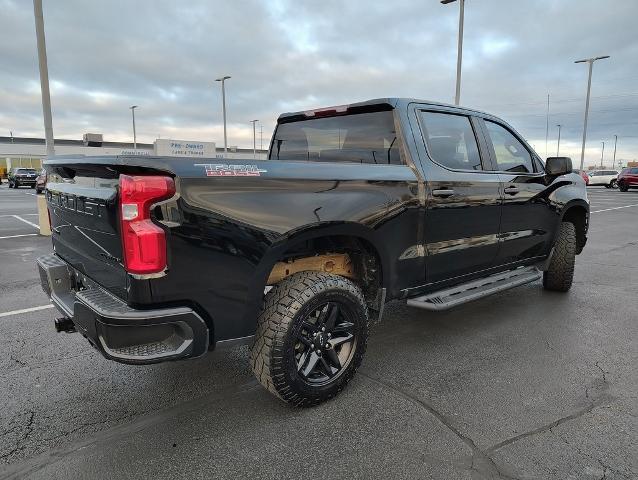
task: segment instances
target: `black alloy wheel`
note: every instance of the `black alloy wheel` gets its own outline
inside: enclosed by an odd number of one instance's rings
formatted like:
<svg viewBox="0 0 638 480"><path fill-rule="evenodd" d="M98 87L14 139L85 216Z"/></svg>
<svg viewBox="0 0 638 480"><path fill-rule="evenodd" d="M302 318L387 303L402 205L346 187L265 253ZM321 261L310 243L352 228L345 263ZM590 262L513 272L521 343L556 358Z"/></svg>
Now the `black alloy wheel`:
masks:
<svg viewBox="0 0 638 480"><path fill-rule="evenodd" d="M351 360L356 350L356 342L354 326L345 307L336 302L327 302L314 310L301 324L296 337L298 341L295 347L295 356L298 374L303 380L312 385L323 385L332 381L343 372Z"/></svg>

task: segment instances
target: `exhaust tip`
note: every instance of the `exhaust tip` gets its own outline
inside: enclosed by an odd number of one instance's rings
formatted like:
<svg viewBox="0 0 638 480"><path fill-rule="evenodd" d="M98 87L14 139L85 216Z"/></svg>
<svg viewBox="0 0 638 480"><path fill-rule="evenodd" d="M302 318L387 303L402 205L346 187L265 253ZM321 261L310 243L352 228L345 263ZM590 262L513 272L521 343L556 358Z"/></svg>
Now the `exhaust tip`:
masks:
<svg viewBox="0 0 638 480"><path fill-rule="evenodd" d="M58 318L54 320L54 325L56 332L61 333L59 332L72 333L76 331L73 321L70 318L64 317L62 318Z"/></svg>

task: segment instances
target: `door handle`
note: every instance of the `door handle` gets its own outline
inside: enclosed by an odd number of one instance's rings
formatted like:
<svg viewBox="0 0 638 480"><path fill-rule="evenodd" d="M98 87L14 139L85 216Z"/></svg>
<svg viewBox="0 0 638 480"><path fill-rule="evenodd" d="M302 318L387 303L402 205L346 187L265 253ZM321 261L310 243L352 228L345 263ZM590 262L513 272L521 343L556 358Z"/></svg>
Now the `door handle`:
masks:
<svg viewBox="0 0 638 480"><path fill-rule="evenodd" d="M511 187L506 187L504 190L505 193L511 195L515 195L520 192L518 188L514 186L509 186Z"/></svg>
<svg viewBox="0 0 638 480"><path fill-rule="evenodd" d="M454 190L450 189L438 189L432 191L432 195L436 197L449 197L455 194Z"/></svg>

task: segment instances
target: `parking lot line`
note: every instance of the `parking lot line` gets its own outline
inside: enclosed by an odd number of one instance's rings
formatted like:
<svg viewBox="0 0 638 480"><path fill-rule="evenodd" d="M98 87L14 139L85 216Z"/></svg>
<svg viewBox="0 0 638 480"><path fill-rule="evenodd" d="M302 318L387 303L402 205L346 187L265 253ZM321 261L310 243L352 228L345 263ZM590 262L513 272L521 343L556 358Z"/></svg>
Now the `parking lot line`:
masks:
<svg viewBox="0 0 638 480"><path fill-rule="evenodd" d="M27 214L22 213L21 216L36 216L39 214L37 213L25 213ZM15 216L12 214L0 214L0 218L11 217Z"/></svg>
<svg viewBox="0 0 638 480"><path fill-rule="evenodd" d="M22 234L7 236L0 236L0 239L8 239L22 237L34 236L38 236L40 234L34 233L30 233L32 234Z"/></svg>
<svg viewBox="0 0 638 480"><path fill-rule="evenodd" d="M591 213L598 213L612 210L625 209L623 208L637 207L638 205L638 204L634 204L630 205L622 206L610 208L599 210L592 211Z"/></svg>
<svg viewBox="0 0 638 480"><path fill-rule="evenodd" d="M40 229L39 225L33 223L25 219L24 219L17 215L13 215L11 216L39 230Z"/></svg>
<svg viewBox="0 0 638 480"><path fill-rule="evenodd" d="M47 309L52 308L55 306L51 304L47 304L49 305L45 305L34 307L6 312L4 312L0 313L0 317L5 317L19 314L32 312Z"/></svg>

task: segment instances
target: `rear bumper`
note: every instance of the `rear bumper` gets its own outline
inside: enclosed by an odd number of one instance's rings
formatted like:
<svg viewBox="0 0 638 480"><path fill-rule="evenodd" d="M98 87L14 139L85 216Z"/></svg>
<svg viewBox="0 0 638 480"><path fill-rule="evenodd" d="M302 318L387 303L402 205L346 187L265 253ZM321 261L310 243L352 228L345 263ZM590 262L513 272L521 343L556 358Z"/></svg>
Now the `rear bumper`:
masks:
<svg viewBox="0 0 638 480"><path fill-rule="evenodd" d="M129 364L147 364L201 356L207 352L209 343L209 330L203 319L194 311L187 307L176 307L148 310L134 309L75 270L55 254L38 257L37 261L42 287L58 310L73 322L75 329L85 337L108 359Z"/></svg>
<svg viewBox="0 0 638 480"><path fill-rule="evenodd" d="M36 179L34 178L16 178L15 177L14 182L19 184L22 185L35 185L36 183Z"/></svg>

